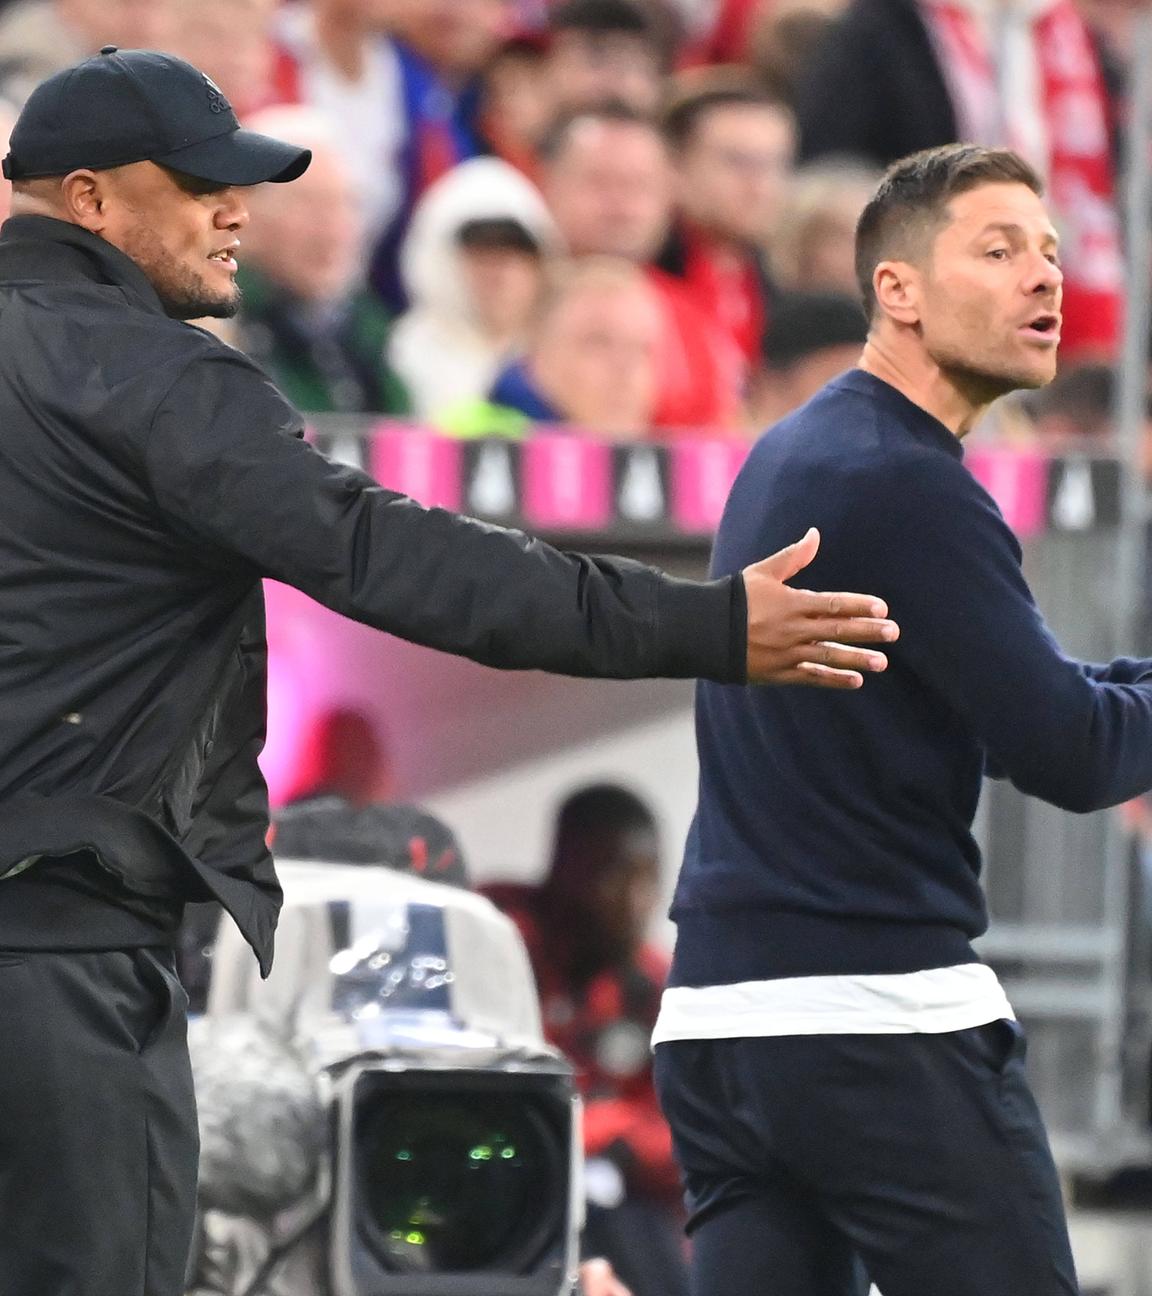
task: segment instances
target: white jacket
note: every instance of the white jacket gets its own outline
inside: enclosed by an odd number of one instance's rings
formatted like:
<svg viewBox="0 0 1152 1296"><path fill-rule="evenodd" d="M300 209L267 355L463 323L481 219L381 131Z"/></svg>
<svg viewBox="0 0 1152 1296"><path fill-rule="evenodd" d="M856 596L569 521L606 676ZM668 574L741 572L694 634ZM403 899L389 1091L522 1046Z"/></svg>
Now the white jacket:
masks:
<svg viewBox="0 0 1152 1296"><path fill-rule="evenodd" d="M498 158L482 157L458 165L429 188L418 205L401 251L401 272L412 306L397 320L390 338L389 361L410 392L416 417L433 418L456 402L484 397L501 367L510 358L508 344L492 340L478 328L460 269L456 237L465 223L477 219L515 219L537 238L546 256L560 249L559 235L540 193L520 172Z"/></svg>

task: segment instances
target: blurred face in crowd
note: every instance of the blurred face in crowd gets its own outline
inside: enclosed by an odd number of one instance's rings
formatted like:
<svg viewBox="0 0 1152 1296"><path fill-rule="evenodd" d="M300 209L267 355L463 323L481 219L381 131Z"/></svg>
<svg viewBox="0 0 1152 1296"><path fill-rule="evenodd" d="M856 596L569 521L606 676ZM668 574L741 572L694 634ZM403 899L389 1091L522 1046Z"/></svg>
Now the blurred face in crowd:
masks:
<svg viewBox="0 0 1152 1296"><path fill-rule="evenodd" d="M635 828L607 837L599 847L600 854L590 872L588 919L597 930L604 957L609 961L623 960L633 953L644 940L658 900L660 879L658 842L655 832L649 829Z"/></svg>
<svg viewBox="0 0 1152 1296"><path fill-rule="evenodd" d="M645 38L627 33L595 33L562 29L553 39L547 62L547 81L557 112L571 112L612 102L622 103L640 113L652 114L659 104L662 92L661 71L656 50Z"/></svg>
<svg viewBox="0 0 1152 1296"><path fill-rule="evenodd" d="M762 243L770 236L786 192L795 148L794 129L790 115L784 109L767 105L737 104L716 106L702 115L677 160L679 203L687 216L704 229L724 239L751 245Z"/></svg>
<svg viewBox="0 0 1152 1296"><path fill-rule="evenodd" d="M489 247L485 248L461 248L458 252L460 269L475 321L485 333L498 339L515 339L524 335L538 303L543 284L543 272L540 256L514 248Z"/></svg>
<svg viewBox="0 0 1152 1296"><path fill-rule="evenodd" d="M240 298L234 279L237 268L235 252L247 220L247 190L220 186L182 176L148 161L107 170L78 170L65 177L18 182L13 195L13 213L49 215L70 221L100 236L130 257L146 274L169 316L179 319L228 318L236 312Z"/></svg>
<svg viewBox="0 0 1152 1296"><path fill-rule="evenodd" d="M501 141L510 141L516 146L530 150L544 133L552 116L550 96L545 77L544 63L538 53L524 49L509 49L500 55L489 67L485 75L485 105L488 122L495 127Z"/></svg>
<svg viewBox="0 0 1152 1296"><path fill-rule="evenodd" d="M172 10L172 20L165 49L183 58L205 73L216 83L240 114L266 101L271 80L274 49L271 40L271 26L278 6L276 0L167 0Z"/></svg>
<svg viewBox="0 0 1152 1296"><path fill-rule="evenodd" d="M106 44L114 44L126 49L165 49L170 0L56 0L57 11L65 24L78 33L88 49L94 52Z"/></svg>
<svg viewBox="0 0 1152 1296"><path fill-rule="evenodd" d="M654 129L644 123L603 121L590 118L575 123L560 154L548 164L543 179L544 194L569 250L576 255L595 254L617 256L641 263L655 256L667 231L671 212L672 186L670 164L662 139Z"/></svg>
<svg viewBox="0 0 1152 1296"><path fill-rule="evenodd" d="M530 359L532 373L546 397L561 411L567 421L614 436L636 436L648 428L656 396L658 364L664 323L656 299L641 275L576 281L564 291L542 320Z"/></svg>
<svg viewBox="0 0 1152 1296"><path fill-rule="evenodd" d="M348 292L361 271L360 255L362 227L354 188L343 158L331 145L324 145L312 140L313 160L305 174L290 184L264 184L251 191L252 226L245 244L251 261L278 285L305 302L320 304L335 302Z"/></svg>
<svg viewBox="0 0 1152 1296"><path fill-rule="evenodd" d="M480 72L511 30L515 12L514 0L389 0L391 28L440 72L451 78L466 78Z"/></svg>
<svg viewBox="0 0 1152 1296"><path fill-rule="evenodd" d="M1015 389L1042 387L1056 375L1063 276L1058 266L1057 238L1042 199L1021 183L987 183L951 198L944 223L934 234L921 264L882 261L876 273L877 296L887 315L907 326L906 335L950 379L981 403Z"/></svg>

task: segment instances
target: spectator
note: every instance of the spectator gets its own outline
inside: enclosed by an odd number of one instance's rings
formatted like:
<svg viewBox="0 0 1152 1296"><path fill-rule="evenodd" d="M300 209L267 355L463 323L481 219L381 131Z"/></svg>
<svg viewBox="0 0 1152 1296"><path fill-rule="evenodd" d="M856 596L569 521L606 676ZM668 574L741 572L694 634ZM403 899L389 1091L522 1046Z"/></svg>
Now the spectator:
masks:
<svg viewBox="0 0 1152 1296"><path fill-rule="evenodd" d="M482 132L483 88L481 74L508 35L515 11L513 0L406 0L390 7L390 24L400 77L402 147L399 154L401 193L398 211L376 247L372 265L372 281L384 300L395 312L407 305L398 271L399 252L415 204L431 184L460 162L488 151Z"/></svg>
<svg viewBox="0 0 1152 1296"><path fill-rule="evenodd" d="M773 267L782 288L827 290L859 296L855 262L855 231L858 217L879 182L879 172L851 158L830 159L801 166L794 174L773 237Z"/></svg>
<svg viewBox="0 0 1152 1296"><path fill-rule="evenodd" d="M546 58L543 39L519 36L504 43L489 64L484 74L481 131L495 154L516 168L534 182L538 180L537 148L553 115L551 94L547 83Z"/></svg>
<svg viewBox="0 0 1152 1296"><path fill-rule="evenodd" d="M392 0L315 0L283 7L277 17L278 79L285 101L306 103L340 124L337 139L346 156L348 170L355 177L361 204L366 253L371 251L395 219L404 199L402 155L405 143L405 107L400 57L383 24Z"/></svg>
<svg viewBox="0 0 1152 1296"><path fill-rule="evenodd" d="M748 38L746 61L757 76L794 110L799 96L801 86L805 84L811 63L833 22L844 10L847 0L775 0L760 5L753 17Z"/></svg>
<svg viewBox="0 0 1152 1296"><path fill-rule="evenodd" d="M308 767L290 801L296 802L335 798L354 809L394 800L395 786L393 766L384 727L369 713L348 704L331 706L317 716L303 746Z"/></svg>
<svg viewBox="0 0 1152 1296"><path fill-rule="evenodd" d="M251 120L254 129L284 131L313 149L312 164L296 185L258 186L248 196L252 224L244 231L239 281L243 287L240 346L262 365L289 399L305 412L407 412L406 393L384 360L390 320L376 299L362 285L361 234L354 186L328 120L304 106L268 109Z"/></svg>
<svg viewBox="0 0 1152 1296"><path fill-rule="evenodd" d="M408 388L416 415L434 419L452 405L485 397L501 368L524 348L540 296L546 259L558 249L558 233L538 192L509 165L495 158L478 158L462 164L431 187L417 208L402 253L401 268L411 307L396 323L390 346L391 363Z"/></svg>
<svg viewBox="0 0 1152 1296"><path fill-rule="evenodd" d="M546 64L546 80L556 114L571 113L612 103L622 104L641 114L652 115L662 99L662 51L658 35L649 13L631 0L564 0L553 9L549 21L550 38Z"/></svg>
<svg viewBox="0 0 1152 1296"><path fill-rule="evenodd" d="M1109 366L1087 364L1060 371L1048 387L1024 394L1019 401L1031 421L1035 438L1056 453L1093 449L1101 452L1116 451L1113 440L1116 399L1116 374ZM1145 436L1145 443L1148 468L1152 468L1152 436ZM1152 433L1152 421L1147 425Z"/></svg>
<svg viewBox="0 0 1152 1296"><path fill-rule="evenodd" d="M164 49L187 60L208 75L227 97L241 118L280 100L285 93L284 72L273 37L274 23L279 0L163 0L171 12Z"/></svg>
<svg viewBox="0 0 1152 1296"><path fill-rule="evenodd" d="M728 337L701 309L683 283L652 264L669 231L672 212L672 175L667 149L658 129L648 120L619 105L560 119L541 146L543 192L567 247L575 256L603 255L623 257L644 268L661 301L665 322L655 423L664 430L728 428L738 424L742 382L742 358Z"/></svg>
<svg viewBox="0 0 1152 1296"><path fill-rule="evenodd" d="M857 295L829 292L798 292L782 295L763 343L763 359L752 388L748 409L753 426L760 432L803 404L834 377L857 364L867 335L867 323Z"/></svg>
<svg viewBox="0 0 1152 1296"><path fill-rule="evenodd" d="M659 259L659 267L682 281L702 310L732 339L750 369L757 363L776 292L765 252L787 188L795 146L792 114L782 103L748 84L717 80L679 99L664 121L676 172L679 219Z"/></svg>
<svg viewBox="0 0 1152 1296"><path fill-rule="evenodd" d="M879 167L916 150L962 140L988 145L1004 143L1026 157L1047 179L1051 209L1062 232L1061 256L1065 273L1061 358L1111 357L1118 341L1123 278L1110 128L1112 117L1100 56L1072 0L1039 0L1025 8L1010 5L1003 10L1009 30L996 41L982 0L854 0L831 30L809 70L798 104L803 158L856 153ZM997 68L994 49L1004 50L1005 66Z"/></svg>
<svg viewBox="0 0 1152 1296"><path fill-rule="evenodd" d="M506 368L492 388L491 401L501 409L513 409L532 421L569 424L619 439L637 439L649 433L656 396L663 323L659 301L642 272L630 263L594 258L578 264L562 276L543 307L525 359Z"/></svg>
<svg viewBox="0 0 1152 1296"><path fill-rule="evenodd" d="M649 1040L667 970L667 958L645 939L654 915L659 886L659 844L653 814L635 795L616 785L594 785L572 794L559 811L549 875L538 889L506 885L489 888L487 894L513 917L523 932L538 983L546 1037L573 1060L585 1101L584 1126L589 1211L585 1244L590 1253L605 1255L637 1296L680 1296L688 1290L679 1237L679 1182L668 1131L654 1097Z"/></svg>
<svg viewBox="0 0 1152 1296"><path fill-rule="evenodd" d="M14 102L21 105L35 86L45 78L110 43L125 48L164 48L168 32L169 0L18 0L0 16L0 91Z"/></svg>
<svg viewBox="0 0 1152 1296"><path fill-rule="evenodd" d="M754 25L765 0L714 0L711 6L714 12L702 36L695 41L688 51L688 59L691 64L717 64L724 65L746 62L749 54L749 44Z"/></svg>

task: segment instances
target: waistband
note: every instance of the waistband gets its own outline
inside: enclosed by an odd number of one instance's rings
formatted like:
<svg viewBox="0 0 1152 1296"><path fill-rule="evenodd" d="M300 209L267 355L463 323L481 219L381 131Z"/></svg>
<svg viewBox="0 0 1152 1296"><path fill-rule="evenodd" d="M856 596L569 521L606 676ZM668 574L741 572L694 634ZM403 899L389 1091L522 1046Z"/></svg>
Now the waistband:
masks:
<svg viewBox="0 0 1152 1296"><path fill-rule="evenodd" d="M856 975L912 972L979 961L966 933L949 924L841 916L752 908L715 910L677 909L672 914L678 930L669 986L706 986L799 976Z"/></svg>

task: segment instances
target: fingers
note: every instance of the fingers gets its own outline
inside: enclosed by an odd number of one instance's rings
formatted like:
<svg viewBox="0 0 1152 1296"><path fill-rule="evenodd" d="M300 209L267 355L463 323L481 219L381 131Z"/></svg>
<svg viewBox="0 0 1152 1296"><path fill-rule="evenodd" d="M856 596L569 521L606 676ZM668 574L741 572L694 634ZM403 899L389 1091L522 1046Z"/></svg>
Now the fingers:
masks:
<svg viewBox="0 0 1152 1296"><path fill-rule="evenodd" d="M786 675L781 679L781 683L805 685L826 689L847 690L860 688L864 682L864 677L856 671L836 670L816 663L806 662L797 666L791 678Z"/></svg>
<svg viewBox="0 0 1152 1296"><path fill-rule="evenodd" d="M812 562L818 550L820 541L819 531L811 527L801 540L754 565L754 568L781 581L787 581Z"/></svg>
<svg viewBox="0 0 1152 1296"><path fill-rule="evenodd" d="M865 675L884 671L888 665L888 659L883 653L834 642L807 643L792 650L788 658L771 669L756 669L755 664L750 674L750 681L777 684L800 684L826 688L847 689L861 687Z"/></svg>
<svg viewBox="0 0 1152 1296"><path fill-rule="evenodd" d="M899 627L893 621L859 617L852 618L814 619L804 623L805 632L810 632L813 640L826 640L859 644L886 643L894 642L899 636Z"/></svg>
<svg viewBox="0 0 1152 1296"><path fill-rule="evenodd" d="M886 618L888 614L887 603L875 596L840 592L832 593L798 590L802 598L798 605L802 615L826 618L834 617L853 618Z"/></svg>

